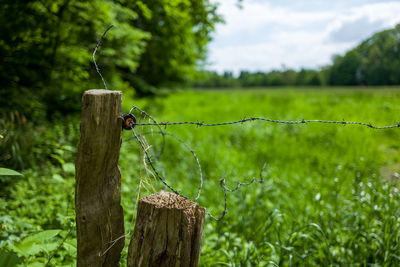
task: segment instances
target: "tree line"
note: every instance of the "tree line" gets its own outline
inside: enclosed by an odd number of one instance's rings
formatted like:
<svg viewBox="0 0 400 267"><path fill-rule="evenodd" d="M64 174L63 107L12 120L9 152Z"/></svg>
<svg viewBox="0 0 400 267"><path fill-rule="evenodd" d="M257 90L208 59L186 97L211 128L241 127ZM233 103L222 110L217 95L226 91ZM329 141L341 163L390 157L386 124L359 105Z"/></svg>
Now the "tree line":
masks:
<svg viewBox="0 0 400 267"><path fill-rule="evenodd" d="M400 23L395 28L382 31L377 33L343 55L334 55L332 64L317 70L307 69L303 69L296 71L291 69L281 70L275 70L268 72L255 72L241 71L239 75L235 77L232 72L227 71L222 74L211 71L204 71L198 74L197 79L192 83L193 87L200 88L243 87L282 86L353 86L362 85L367 86L390 85L400 85Z"/></svg>

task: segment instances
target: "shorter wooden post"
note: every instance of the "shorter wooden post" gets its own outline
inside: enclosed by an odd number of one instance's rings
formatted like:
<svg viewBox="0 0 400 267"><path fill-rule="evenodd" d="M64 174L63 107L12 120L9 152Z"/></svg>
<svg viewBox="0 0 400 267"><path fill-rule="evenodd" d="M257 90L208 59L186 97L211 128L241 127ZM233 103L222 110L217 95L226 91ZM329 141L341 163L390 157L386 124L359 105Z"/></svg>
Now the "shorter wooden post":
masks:
<svg viewBox="0 0 400 267"><path fill-rule="evenodd" d="M136 223L133 236L130 243L128 253L128 267L145 266L177 266L187 267L198 266L199 262L205 215L205 208L201 207L197 203L174 194L164 191L145 197L139 201Z"/></svg>

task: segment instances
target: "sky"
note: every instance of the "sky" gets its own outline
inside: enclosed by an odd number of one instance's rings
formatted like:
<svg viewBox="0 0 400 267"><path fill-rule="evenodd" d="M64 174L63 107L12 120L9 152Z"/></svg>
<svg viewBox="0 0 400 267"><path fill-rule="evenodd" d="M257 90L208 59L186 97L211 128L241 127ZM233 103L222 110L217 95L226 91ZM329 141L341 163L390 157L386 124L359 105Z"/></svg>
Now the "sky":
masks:
<svg viewBox="0 0 400 267"><path fill-rule="evenodd" d="M400 1L369 0L243 0L240 4L242 8L238 7L239 0L213 0L219 4L218 12L222 15L226 23L217 25L212 41L209 46L207 69L220 72L232 71L237 75L241 70L256 71L269 71L275 69L281 70L287 68L298 70L302 68L318 68L330 64L333 54L343 54L376 32L393 27L400 22Z"/></svg>

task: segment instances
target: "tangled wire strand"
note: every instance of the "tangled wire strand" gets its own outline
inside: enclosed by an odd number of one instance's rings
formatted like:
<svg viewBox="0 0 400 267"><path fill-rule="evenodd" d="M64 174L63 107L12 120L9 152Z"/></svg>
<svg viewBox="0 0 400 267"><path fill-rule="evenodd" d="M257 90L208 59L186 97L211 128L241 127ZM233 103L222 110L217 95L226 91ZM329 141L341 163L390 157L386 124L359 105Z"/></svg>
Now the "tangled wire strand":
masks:
<svg viewBox="0 0 400 267"><path fill-rule="evenodd" d="M144 143L139 136L142 136L151 133L159 134L163 136L163 143L162 150L164 150L165 140L165 136L171 136L184 145L192 154L197 164L199 169L200 183L198 190L197 196L192 200L196 201L199 199L203 186L203 179L202 170L199 159L193 149L184 141L178 137L170 133L164 132L161 127L159 123L149 114L145 111L135 106L133 106L128 113L133 115L132 111L136 110L150 119L153 123L143 125L154 125L159 127L160 131L158 132L147 132L139 135L134 131L134 126L142 124L135 124L130 122L131 129L133 136L139 143L144 153L148 163L153 171L156 177L169 189L176 194L185 198L185 199L189 199L188 197L182 194L167 183L166 179L162 176L155 166L150 154L145 147ZM227 192L234 192L238 190L241 186L247 186L252 184L255 182L262 183L263 181L262 174L266 165L264 164L260 172L260 177L258 181L254 176L250 182L246 183L238 183L234 189L230 189L226 187L225 179L220 179L220 184L224 191L224 209L219 217L215 217L209 212L206 213L211 218L217 221L222 220L225 216L227 212Z"/></svg>
<svg viewBox="0 0 400 267"><path fill-rule="evenodd" d="M192 200L197 201L199 198L202 190L203 184L203 178L201 165L197 155L193 149L184 141L178 137L171 133L165 132L147 132L139 134L139 137L142 136L149 134L159 134L163 136L170 136L174 138L185 146L187 150L189 150L193 156L195 160L199 170L200 184L199 186L197 196ZM164 143L162 147L162 150L164 150ZM162 154L161 152L160 155Z"/></svg>

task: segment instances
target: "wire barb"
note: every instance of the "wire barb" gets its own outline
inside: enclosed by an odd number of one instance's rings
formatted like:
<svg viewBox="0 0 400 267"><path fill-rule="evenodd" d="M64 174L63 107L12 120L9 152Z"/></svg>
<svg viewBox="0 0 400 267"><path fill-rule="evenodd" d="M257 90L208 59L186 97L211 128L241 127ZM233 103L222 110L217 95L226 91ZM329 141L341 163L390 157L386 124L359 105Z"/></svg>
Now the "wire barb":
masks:
<svg viewBox="0 0 400 267"><path fill-rule="evenodd" d="M129 111L128 115L129 114L131 114L133 110L138 110L140 113L140 115L144 115L150 119L152 122L153 120L154 125L158 125L158 126L160 133L164 133L161 127L153 117L143 110L142 110L136 106L133 106ZM162 148L159 155L157 156L156 157L157 160L163 153L165 148L165 135L162 134L163 140Z"/></svg>
<svg viewBox="0 0 400 267"><path fill-rule="evenodd" d="M206 123L197 121L197 122L192 121L174 122L147 123L136 124L139 126L151 126L155 125L159 126L180 125L191 125L211 127L216 126L223 126L228 125L241 124L246 122L257 121L261 121L282 124L302 124L313 123L336 124L348 124L364 126L375 129L383 129L396 128L400 128L400 124L384 126L375 126L370 123L359 122L353 121L340 121L318 120L306 120L292 121L278 120L266 118L258 117L253 117L251 118L246 118L239 120L227 122L213 123Z"/></svg>
<svg viewBox="0 0 400 267"><path fill-rule="evenodd" d="M262 175L266 166L266 163L264 163L259 175L259 179L257 180L254 176L251 181L247 183L241 183L240 181L234 189L230 189L226 187L226 181L225 179L221 179L220 182L221 187L224 189L224 209L221 213L221 214L218 218L212 215L211 213L207 212L207 213L210 217L216 221L221 221L225 216L227 212L227 191L232 192L238 191L240 187L244 185L250 185L254 183L255 182L259 183L263 183L263 179Z"/></svg>
<svg viewBox="0 0 400 267"><path fill-rule="evenodd" d="M101 44L101 42L109 30L115 26L111 25L110 25L105 31L98 41L98 42L94 50L92 57L96 70L100 77L104 85L104 87L107 91L108 89L106 83L103 77L97 64L95 60L95 55L97 51L97 50Z"/></svg>

